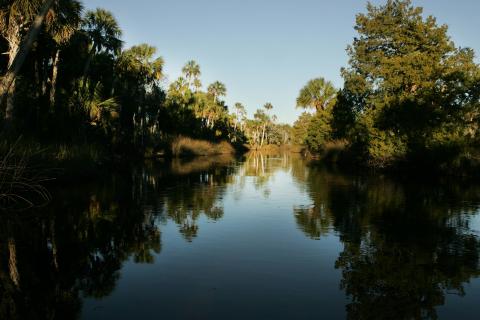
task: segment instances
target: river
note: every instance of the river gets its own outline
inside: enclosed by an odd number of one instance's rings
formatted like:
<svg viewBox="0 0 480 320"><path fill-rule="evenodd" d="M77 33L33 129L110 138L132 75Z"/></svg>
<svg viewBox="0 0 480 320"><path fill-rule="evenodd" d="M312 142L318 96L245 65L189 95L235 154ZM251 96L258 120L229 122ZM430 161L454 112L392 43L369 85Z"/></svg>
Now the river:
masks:
<svg viewBox="0 0 480 320"><path fill-rule="evenodd" d="M353 319L478 319L480 312L480 186L449 182L422 182L375 175L352 175L311 163L295 154L272 155L251 153L239 159L225 156L148 163L91 183L52 189L53 201L47 206L3 220L0 235L1 260L0 281L0 319Z"/></svg>

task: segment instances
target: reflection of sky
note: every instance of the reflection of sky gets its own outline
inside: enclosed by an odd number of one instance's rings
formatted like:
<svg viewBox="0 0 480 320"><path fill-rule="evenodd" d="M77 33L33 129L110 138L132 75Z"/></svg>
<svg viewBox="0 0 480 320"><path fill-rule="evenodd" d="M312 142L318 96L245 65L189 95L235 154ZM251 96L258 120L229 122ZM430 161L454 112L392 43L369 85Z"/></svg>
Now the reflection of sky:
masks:
<svg viewBox="0 0 480 320"><path fill-rule="evenodd" d="M271 190L267 198L256 184L256 176L245 177L245 185L241 187L236 183L228 185L222 199L225 214L220 221L215 222L202 215L198 220L199 232L194 241L188 242L179 234L177 225L171 221L161 226L162 238L162 252L156 256L154 265L141 265L128 261L122 271L122 279L113 294L107 299L99 301L87 299L84 316L89 319L100 319L104 316L113 314L121 318L147 319L156 312L151 311L158 308L158 315L174 313L185 319L194 318L219 318L228 319L267 318L271 315L293 319L302 314L309 315L317 314L319 303L322 307L322 315L330 319L337 317L344 318L345 295L338 288L341 277L340 271L333 268L342 246L337 237L331 234L322 237L322 241L313 241L304 235L297 227L293 213L293 206L312 204L308 195L300 190L287 170L277 170L260 189ZM255 306L255 314L249 313L249 306ZM320 287L323 293L329 292L328 296L319 292ZM132 292L142 293L132 297Z"/></svg>
<svg viewBox="0 0 480 320"><path fill-rule="evenodd" d="M136 264L131 260L126 262L121 272L121 279L112 295L102 300L86 299L83 314L84 319L103 319L107 317L119 319L149 319L153 316L174 315L179 319L203 318L228 319L308 319L313 318L344 319L349 298L340 288L343 270L334 268L345 245L332 230L317 240L313 240L300 229L293 213L293 207L312 206L312 200L306 191L305 182L293 176L290 161L286 167L278 160L270 159L264 163L265 180L253 175L242 175L243 169L252 164L243 164L231 182L225 186L217 201L225 213L220 220L214 221L201 214L197 220L198 234L190 243L179 233L179 226L169 219L161 225L162 251L155 256L155 264ZM480 299L480 280L471 278L470 283L465 284L466 298L446 293L447 307L438 307L440 318L452 318L456 315L467 320ZM477 232L480 237L480 215L470 215L470 227L466 232Z"/></svg>
<svg viewBox="0 0 480 320"><path fill-rule="evenodd" d="M472 215L470 219L470 224L469 226L472 231L480 237L480 209L478 210L476 215Z"/></svg>

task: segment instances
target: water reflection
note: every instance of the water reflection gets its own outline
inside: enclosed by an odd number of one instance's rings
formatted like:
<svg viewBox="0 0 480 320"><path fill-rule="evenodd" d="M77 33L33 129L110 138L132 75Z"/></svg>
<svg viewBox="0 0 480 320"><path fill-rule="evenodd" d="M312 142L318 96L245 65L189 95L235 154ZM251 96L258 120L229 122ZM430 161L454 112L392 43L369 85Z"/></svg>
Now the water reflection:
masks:
<svg viewBox="0 0 480 320"><path fill-rule="evenodd" d="M472 278L480 275L479 259L480 241L476 232L470 228L471 217L477 213L477 207L470 203L478 203L479 187L453 185L431 186L419 184L395 183L385 178L353 178L331 173L318 168L310 168L306 183L307 189L313 202L312 206L294 208L294 214L299 227L309 237L317 239L329 232L331 228L337 233L344 246L334 266L342 271L341 287L352 301L347 305L348 319L437 319L436 306L444 305L446 294L465 295L464 285Z"/></svg>
<svg viewBox="0 0 480 320"><path fill-rule="evenodd" d="M47 208L20 215L0 217L0 319L80 319L85 298L102 299L112 295L119 283L122 269L126 263L157 264L162 258L162 228L173 223L184 244L195 243L204 230L200 221L218 222L219 229L227 216L234 215L229 201L241 202L251 211L257 210L259 199L251 196L257 194L271 206L272 218L277 217L275 194L282 185L276 180L283 175L292 179L281 181L305 196L281 197L288 206L288 219L283 220L278 215L278 228L284 222L284 231L291 227L292 216L303 242L295 242L294 252L299 258L315 242L319 243L334 236L340 248L331 264L331 270L324 270L324 278L333 277L335 269L341 272L338 287L346 298L340 302L350 319L374 319L437 318L437 307L445 304L447 295L466 295L465 284L480 275L480 238L470 221L477 215L480 199L480 187L452 183L432 185L394 181L381 176L369 177L348 176L335 171L306 163L299 155L250 153L240 160L229 157L210 157L159 163L149 163L91 185L63 188L52 192L56 200ZM282 275L290 273L291 261L285 261L285 270L277 262L283 258L282 245L256 242L268 228L253 229L258 222L254 216L240 212L239 217L248 217L251 225L240 225L247 237L228 240L232 243L255 252L261 244L270 250L255 266L252 258L246 266L236 264L239 271L266 267L270 273L273 268ZM300 287L293 305L301 306L305 299L312 299L312 293L331 294L314 287L309 291ZM259 282L258 287L273 289L266 294L276 295L278 283ZM230 279L230 270L217 267L214 272L219 279ZM295 266L298 270L297 283L301 283L303 270L310 268L299 260ZM257 301L251 309L260 309L264 303ZM220 244L213 244L209 250L216 250ZM176 316L167 312L167 318Z"/></svg>
<svg viewBox="0 0 480 320"><path fill-rule="evenodd" d="M160 226L166 219L170 219L179 225L179 231L190 242L198 232L196 221L201 214L218 221L224 214L220 201L224 186L234 173L227 165L234 159L230 158L204 158L193 162L175 161L164 164L150 164L109 180L90 185L56 190L53 195L57 200L47 208L19 216L2 216L0 222L0 250L2 264L0 270L0 319L73 319L79 317L82 306L82 297L102 298L110 295L116 286L123 263L129 259L137 263L154 263L162 248Z"/></svg>

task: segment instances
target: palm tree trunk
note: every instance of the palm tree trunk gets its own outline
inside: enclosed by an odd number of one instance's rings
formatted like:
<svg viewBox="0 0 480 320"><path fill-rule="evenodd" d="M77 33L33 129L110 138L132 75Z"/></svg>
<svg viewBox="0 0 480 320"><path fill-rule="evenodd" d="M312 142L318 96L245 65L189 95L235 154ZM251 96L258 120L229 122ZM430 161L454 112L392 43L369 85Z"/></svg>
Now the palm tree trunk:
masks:
<svg viewBox="0 0 480 320"><path fill-rule="evenodd" d="M0 89L0 105L3 105L6 100L7 104L5 115L5 120L11 120L13 113L13 96L15 87L14 82L31 48L39 33L45 17L53 3L55 0L46 0L40 11L35 18L24 41L17 52L10 50L9 53L13 53L13 57L9 57L13 62L9 67L1 82Z"/></svg>
<svg viewBox="0 0 480 320"><path fill-rule="evenodd" d="M50 93L50 106L52 111L53 111L55 103L56 87L57 78L58 74L58 69L60 53L60 49L57 49L53 62L52 71L52 75Z"/></svg>
<svg viewBox="0 0 480 320"><path fill-rule="evenodd" d="M261 142L260 146L263 146L265 134L265 124L262 129L262 133Z"/></svg>

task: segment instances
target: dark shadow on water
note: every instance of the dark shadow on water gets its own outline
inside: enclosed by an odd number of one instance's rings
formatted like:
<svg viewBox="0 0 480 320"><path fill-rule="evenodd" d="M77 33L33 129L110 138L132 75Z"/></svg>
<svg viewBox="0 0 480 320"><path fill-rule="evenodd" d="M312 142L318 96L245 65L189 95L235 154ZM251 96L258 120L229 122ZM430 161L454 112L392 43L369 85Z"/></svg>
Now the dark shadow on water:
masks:
<svg viewBox="0 0 480 320"><path fill-rule="evenodd" d="M318 239L332 232L337 233L344 247L334 266L343 272L340 287L352 301L346 305L349 319L437 319L436 307L445 304L446 294L465 295L464 285L480 275L479 257L480 241L478 230L472 230L470 225L473 217L478 214L478 205L480 190L479 186L465 186L461 184L433 185L429 184L400 182L377 176L355 177L333 174L324 168L310 166L306 181L307 190L313 202L311 206L294 208L294 214L299 227L309 238Z"/></svg>

